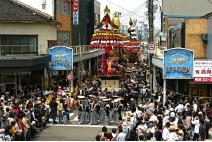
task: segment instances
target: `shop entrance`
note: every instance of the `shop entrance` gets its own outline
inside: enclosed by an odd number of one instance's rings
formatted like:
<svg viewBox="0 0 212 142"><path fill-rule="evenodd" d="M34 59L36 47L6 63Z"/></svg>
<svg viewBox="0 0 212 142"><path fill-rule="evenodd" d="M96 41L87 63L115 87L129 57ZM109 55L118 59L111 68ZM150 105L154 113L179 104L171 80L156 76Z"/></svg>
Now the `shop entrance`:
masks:
<svg viewBox="0 0 212 142"><path fill-rule="evenodd" d="M5 92L11 92L9 93L14 94L15 86L14 84L5 84Z"/></svg>
<svg viewBox="0 0 212 142"><path fill-rule="evenodd" d="M0 84L0 93L4 93L5 91L5 84Z"/></svg>
<svg viewBox="0 0 212 142"><path fill-rule="evenodd" d="M15 86L15 84L0 84L0 93L11 92L9 93L14 94Z"/></svg>

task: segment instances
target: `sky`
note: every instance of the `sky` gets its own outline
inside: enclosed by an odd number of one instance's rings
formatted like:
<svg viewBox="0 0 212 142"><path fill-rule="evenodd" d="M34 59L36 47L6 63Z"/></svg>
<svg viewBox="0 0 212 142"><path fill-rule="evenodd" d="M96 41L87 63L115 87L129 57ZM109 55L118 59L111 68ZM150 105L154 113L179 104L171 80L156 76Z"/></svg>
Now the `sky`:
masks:
<svg viewBox="0 0 212 142"><path fill-rule="evenodd" d="M137 19L137 26L141 25L141 22L143 22L146 24L148 24L148 20L147 16L144 15L147 14L146 1L148 0L98 0L101 4L100 3L100 8L101 14L100 12L101 18L101 20L104 15L104 10L106 6L107 5L110 10L110 15L112 19L113 15L112 15L115 11L117 12L121 12L120 20L122 25L126 25L129 26L129 22L130 18L135 19ZM160 9L158 5L158 9L157 11L154 15L155 17L154 24L154 28L156 29L160 29ZM159 3L161 7L161 1L163 0L153 0L155 1L154 4L159 5Z"/></svg>

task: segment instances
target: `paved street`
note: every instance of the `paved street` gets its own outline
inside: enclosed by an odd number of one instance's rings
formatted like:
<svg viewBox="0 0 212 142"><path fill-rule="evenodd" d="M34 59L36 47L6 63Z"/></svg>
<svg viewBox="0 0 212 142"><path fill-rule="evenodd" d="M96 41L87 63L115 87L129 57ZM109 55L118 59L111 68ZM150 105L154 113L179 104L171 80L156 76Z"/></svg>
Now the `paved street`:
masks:
<svg viewBox="0 0 212 142"><path fill-rule="evenodd" d="M103 125L104 125L104 123L100 121L98 125L80 125L78 124L79 122L77 118L77 108L70 113L70 124L66 125L62 124L57 124L53 125L52 123L48 124L48 127L40 133L37 135L35 139L32 140L37 141L77 141L91 141L95 140L96 135L100 133ZM112 128L116 128L118 126L114 125L112 125L107 127L110 132Z"/></svg>
<svg viewBox="0 0 212 142"><path fill-rule="evenodd" d="M91 141L95 140L96 135L100 133L101 131L102 126L94 125L96 126L85 125L87 126L79 125L61 125L57 124L59 125L50 126L37 135L38 136L34 139L32 140L37 141ZM109 131L111 131L111 128L108 128Z"/></svg>

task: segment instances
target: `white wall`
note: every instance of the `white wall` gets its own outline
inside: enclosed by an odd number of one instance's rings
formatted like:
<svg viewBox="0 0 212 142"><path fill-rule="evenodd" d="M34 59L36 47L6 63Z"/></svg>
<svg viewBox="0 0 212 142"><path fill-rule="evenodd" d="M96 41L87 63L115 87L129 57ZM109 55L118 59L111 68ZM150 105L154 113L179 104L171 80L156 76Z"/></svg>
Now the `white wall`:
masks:
<svg viewBox="0 0 212 142"><path fill-rule="evenodd" d="M101 80L101 86L102 90L106 90L104 89L107 88L109 92L110 91L113 89L116 91L120 90L119 89L119 84L120 84L119 80L114 80L116 79L112 80Z"/></svg>
<svg viewBox="0 0 212 142"><path fill-rule="evenodd" d="M50 15L50 16L54 16L54 0L18 0L19 1L30 6L39 10ZM45 1L46 5L45 4L45 9L42 8L42 5L43 1Z"/></svg>
<svg viewBox="0 0 212 142"><path fill-rule="evenodd" d="M15 23L0 23L0 34L3 35L38 35L38 54L47 54L48 44L47 40L57 40L57 30L56 25L44 24L33 24Z"/></svg>

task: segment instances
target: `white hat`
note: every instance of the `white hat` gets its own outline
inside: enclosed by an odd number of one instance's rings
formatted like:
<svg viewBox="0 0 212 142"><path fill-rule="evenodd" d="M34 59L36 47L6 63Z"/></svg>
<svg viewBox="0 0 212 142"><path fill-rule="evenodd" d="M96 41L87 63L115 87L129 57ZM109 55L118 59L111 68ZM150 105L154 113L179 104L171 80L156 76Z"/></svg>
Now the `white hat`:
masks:
<svg viewBox="0 0 212 142"><path fill-rule="evenodd" d="M172 108L168 109L171 111L174 111L174 109Z"/></svg>
<svg viewBox="0 0 212 142"><path fill-rule="evenodd" d="M202 114L201 110L199 113L198 111L198 115L202 115Z"/></svg>
<svg viewBox="0 0 212 142"><path fill-rule="evenodd" d="M5 131L5 129L0 129L0 133L6 132Z"/></svg>
<svg viewBox="0 0 212 142"><path fill-rule="evenodd" d="M34 122L33 120L31 124L32 125L36 124L35 120Z"/></svg>
<svg viewBox="0 0 212 142"><path fill-rule="evenodd" d="M124 128L128 127L127 126L126 122L123 122L122 127Z"/></svg>

